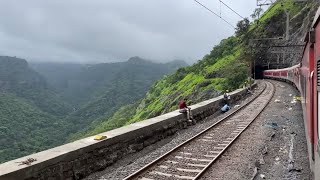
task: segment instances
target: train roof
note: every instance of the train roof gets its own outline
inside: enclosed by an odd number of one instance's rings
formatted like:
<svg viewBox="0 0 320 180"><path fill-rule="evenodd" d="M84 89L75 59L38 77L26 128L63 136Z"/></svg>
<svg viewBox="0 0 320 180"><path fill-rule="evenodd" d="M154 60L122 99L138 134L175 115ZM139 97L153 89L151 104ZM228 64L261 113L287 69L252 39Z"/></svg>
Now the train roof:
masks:
<svg viewBox="0 0 320 180"><path fill-rule="evenodd" d="M319 7L314 17L314 19L312 25L313 29L316 25L317 27L318 22L319 24L320 16L320 7Z"/></svg>

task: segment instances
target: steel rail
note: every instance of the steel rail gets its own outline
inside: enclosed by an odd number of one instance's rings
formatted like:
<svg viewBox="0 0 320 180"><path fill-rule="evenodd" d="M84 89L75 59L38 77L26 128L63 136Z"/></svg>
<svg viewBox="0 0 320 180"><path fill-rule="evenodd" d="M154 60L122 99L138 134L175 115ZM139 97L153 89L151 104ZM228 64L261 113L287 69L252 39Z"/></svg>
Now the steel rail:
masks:
<svg viewBox="0 0 320 180"><path fill-rule="evenodd" d="M264 89L260 92L253 98L249 101L245 103L237 109L223 118L213 124L199 133L180 144L163 155L159 157L132 174L123 179L126 180L130 180L136 178L137 178L146 171L157 164L159 162L170 155L171 154L176 151L181 147L192 141L203 134L219 124L225 120L228 119L233 116L246 106L250 104L264 92L265 92L267 86L265 83ZM211 162L210 162L208 166L203 169L207 169L223 152L222 152L218 154L218 156ZM202 175L205 170L204 170L198 174L195 178L196 179ZM258 114L259 115L262 111ZM234 139L232 142L235 141ZM227 147L230 146L229 144ZM265 108L264 106L263 110ZM250 125L249 123L248 127ZM240 135L242 133L241 131Z"/></svg>

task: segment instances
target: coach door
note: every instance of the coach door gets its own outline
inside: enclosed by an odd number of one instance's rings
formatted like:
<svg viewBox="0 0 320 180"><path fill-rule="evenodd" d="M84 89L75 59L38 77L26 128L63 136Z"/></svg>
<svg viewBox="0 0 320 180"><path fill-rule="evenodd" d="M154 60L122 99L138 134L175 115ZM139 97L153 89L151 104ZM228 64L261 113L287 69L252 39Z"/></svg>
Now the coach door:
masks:
<svg viewBox="0 0 320 180"><path fill-rule="evenodd" d="M306 90L308 91L309 97L306 97L306 110L308 114L307 118L311 118L306 121L310 121L310 127L309 125L310 134L311 152L312 153L311 156L313 161L316 159L314 159L315 143L316 145L315 138L316 134L315 133L315 126L316 124L314 116L314 99L316 92L315 94L314 87L314 71L311 71L309 78L309 89L306 84ZM312 70L311 67L310 70Z"/></svg>

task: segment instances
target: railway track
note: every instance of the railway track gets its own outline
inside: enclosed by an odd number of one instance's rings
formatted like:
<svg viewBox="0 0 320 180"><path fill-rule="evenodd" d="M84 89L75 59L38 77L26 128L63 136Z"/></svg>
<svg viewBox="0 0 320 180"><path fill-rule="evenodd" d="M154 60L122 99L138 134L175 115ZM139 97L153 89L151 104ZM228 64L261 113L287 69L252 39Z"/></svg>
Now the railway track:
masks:
<svg viewBox="0 0 320 180"><path fill-rule="evenodd" d="M257 96L249 102L240 107L240 108L193 137L184 142L165 154L139 170L133 174L125 178L125 180L139 179L140 180L177 179L194 180L199 178L218 158L245 130L258 116L263 110L271 99L274 93L274 85L266 80L264 90Z"/></svg>

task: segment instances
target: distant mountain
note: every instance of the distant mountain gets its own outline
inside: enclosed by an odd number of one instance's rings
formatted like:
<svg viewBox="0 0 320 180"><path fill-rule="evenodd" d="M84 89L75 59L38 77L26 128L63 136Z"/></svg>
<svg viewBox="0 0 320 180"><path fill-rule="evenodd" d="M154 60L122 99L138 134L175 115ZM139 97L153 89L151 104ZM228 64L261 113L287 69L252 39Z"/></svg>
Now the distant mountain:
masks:
<svg viewBox="0 0 320 180"><path fill-rule="evenodd" d="M181 60L175 60L171 61L165 64L171 69L176 69L187 66L188 65L185 61Z"/></svg>
<svg viewBox="0 0 320 180"><path fill-rule="evenodd" d="M60 93L62 97L77 109L78 109L90 101L94 99L98 100L100 96L103 96L108 89L112 88L114 83L117 82L117 78L127 71L129 72L138 79L141 78L148 82L147 84L151 85L150 83L164 75L174 71L175 69L188 65L183 61L175 61L163 64L161 63L155 63L136 56L131 58L125 62L111 63L89 64L85 65L75 64L42 63L34 64L36 63L31 64L32 68L33 68L47 79L51 86L52 86ZM151 77L144 77L144 74Z"/></svg>
<svg viewBox="0 0 320 180"><path fill-rule="evenodd" d="M50 88L45 79L38 73L29 67L26 60L13 57L4 56L0 56L0 92L7 93L11 93L17 96L25 99L43 111L54 115L63 116L71 112L71 107L68 103L64 102L60 96Z"/></svg>

